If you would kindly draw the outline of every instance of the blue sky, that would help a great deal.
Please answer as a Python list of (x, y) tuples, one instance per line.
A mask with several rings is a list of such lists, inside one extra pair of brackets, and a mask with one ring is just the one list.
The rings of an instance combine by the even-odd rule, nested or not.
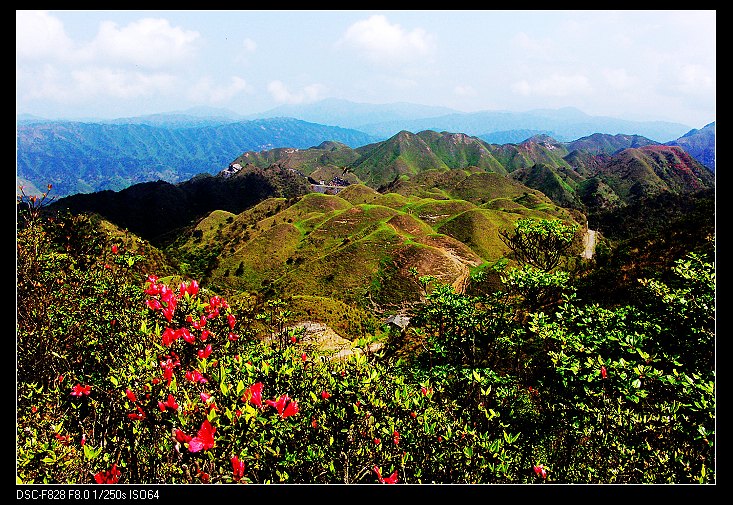
[(716, 11), (621, 11), (499, 10), (460, 11), (276, 10), (148, 11), (80, 10), (42, 11), (16, 10), (16, 111), (48, 117), (125, 117), (204, 106), (225, 108), (241, 114), (259, 113), (282, 104), (307, 103), (331, 97), (366, 103), (406, 102), (444, 106), (467, 112), (490, 110), (524, 111), (539, 108), (577, 107), (587, 113), (628, 119), (673, 121), (699, 128), (716, 119)]

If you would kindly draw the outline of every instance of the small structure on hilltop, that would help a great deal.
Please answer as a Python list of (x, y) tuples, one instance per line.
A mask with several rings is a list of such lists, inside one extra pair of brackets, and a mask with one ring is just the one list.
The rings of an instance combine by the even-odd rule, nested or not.
[(388, 317), (385, 323), (389, 326), (390, 330), (394, 330), (401, 333), (406, 329), (409, 324), (410, 318), (407, 316), (396, 314)]

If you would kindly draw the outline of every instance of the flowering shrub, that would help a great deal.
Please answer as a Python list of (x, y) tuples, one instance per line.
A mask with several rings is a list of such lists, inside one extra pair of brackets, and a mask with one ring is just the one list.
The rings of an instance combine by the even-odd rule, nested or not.
[[(714, 482), (714, 372), (710, 367), (710, 292), (715, 280), (706, 262), (692, 257), (679, 266), (686, 288), (648, 281), (649, 300), (647, 306), (607, 309), (582, 305), (571, 296), (555, 299), (552, 312), (536, 311), (520, 297), (464, 296), (437, 284), (414, 320), (425, 351), (409, 362), (382, 355), (356, 353), (344, 359), (322, 356), (287, 327), (289, 314), (283, 301), (267, 301), (256, 316), (191, 279), (152, 274), (144, 260), (123, 243), (107, 244), (88, 222), (72, 218), (55, 223), (30, 222), (17, 234), (19, 255), (17, 473), (18, 481), (44, 483), (386, 483)], [(559, 294), (570, 290), (565, 276), (521, 270), (506, 276), (510, 285), (556, 287)], [(79, 241), (61, 238), (66, 227)], [(696, 304), (679, 302), (693, 292)]]

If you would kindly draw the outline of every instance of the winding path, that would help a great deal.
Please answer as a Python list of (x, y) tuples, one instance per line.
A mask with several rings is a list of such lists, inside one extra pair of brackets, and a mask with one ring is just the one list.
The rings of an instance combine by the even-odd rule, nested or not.
[(588, 229), (585, 234), (583, 240), (584, 246), (584, 250), (580, 257), (586, 259), (592, 259), (593, 254), (595, 249), (596, 241), (596, 231), (594, 230)]

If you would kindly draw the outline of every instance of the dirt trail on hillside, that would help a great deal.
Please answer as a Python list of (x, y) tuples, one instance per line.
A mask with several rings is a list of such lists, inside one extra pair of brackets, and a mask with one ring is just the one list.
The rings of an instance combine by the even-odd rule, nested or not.
[[(362, 348), (355, 347), (353, 342), (340, 336), (331, 328), (327, 325), (320, 323), (309, 321), (296, 324), (293, 328), (304, 328), (304, 333), (300, 342), (315, 345), (321, 354), (329, 359), (344, 359), (351, 354), (364, 352)], [(374, 352), (382, 348), (383, 343), (373, 343), (368, 345), (367, 350), (370, 352)]]
[(582, 258), (587, 259), (591, 259), (594, 253), (596, 242), (596, 231), (594, 230), (588, 229), (584, 235), (583, 239), (584, 249), (583, 253), (581, 255)]

